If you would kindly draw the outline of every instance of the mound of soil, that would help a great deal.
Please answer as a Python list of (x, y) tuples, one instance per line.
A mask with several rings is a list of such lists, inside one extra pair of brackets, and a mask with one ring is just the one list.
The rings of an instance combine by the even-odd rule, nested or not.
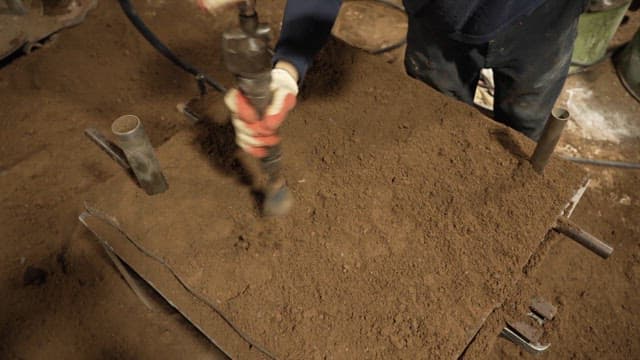
[[(280, 358), (295, 359), (336, 358), (450, 358), (459, 356), (489, 314), (501, 304), (560, 212), (582, 181), (583, 173), (570, 164), (553, 160), (543, 176), (536, 173), (526, 159), (534, 144), (522, 136), (486, 118), (473, 109), (441, 95), (421, 83), (391, 70), (383, 60), (335, 43), (324, 52), (306, 82), (301, 102), (283, 127), (286, 176), (297, 200), (293, 213), (283, 218), (261, 219), (252, 191), (236, 159), (229, 124), (213, 123), (176, 135), (157, 151), (171, 190), (150, 198), (123, 175), (101, 184), (87, 199), (98, 208), (116, 217), (127, 233), (165, 261), (198, 293), (220, 306), (233, 322)], [(236, 358), (256, 357), (260, 354), (245, 343), (219, 336), (229, 329), (212, 330), (215, 339)], [(154, 274), (139, 270), (147, 278)], [(195, 322), (207, 321), (199, 316)]]

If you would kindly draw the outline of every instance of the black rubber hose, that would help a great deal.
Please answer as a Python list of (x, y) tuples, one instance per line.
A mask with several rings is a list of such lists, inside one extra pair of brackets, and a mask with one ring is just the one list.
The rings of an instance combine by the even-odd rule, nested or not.
[(187, 72), (195, 76), (197, 80), (201, 79), (219, 92), (226, 92), (227, 89), (221, 84), (209, 76), (203, 73), (195, 67), (179, 58), (156, 37), (154, 33), (150, 30), (137, 14), (130, 0), (118, 0), (123, 11), (129, 20), (145, 39), (158, 51), (173, 63)]

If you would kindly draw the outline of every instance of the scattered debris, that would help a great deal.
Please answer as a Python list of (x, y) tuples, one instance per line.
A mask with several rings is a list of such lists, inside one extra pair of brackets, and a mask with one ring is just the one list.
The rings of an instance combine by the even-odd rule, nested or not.
[(584, 84), (577, 84), (574, 88), (565, 89), (568, 95), (567, 105), (568, 109), (572, 115), (572, 120), (568, 125), (569, 131), (578, 133), (583, 139), (592, 140), (606, 141), (618, 144), (626, 138), (637, 137), (640, 132), (640, 127), (629, 119), (627, 114), (622, 111), (618, 111), (600, 103), (600, 100), (596, 97), (591, 89)]

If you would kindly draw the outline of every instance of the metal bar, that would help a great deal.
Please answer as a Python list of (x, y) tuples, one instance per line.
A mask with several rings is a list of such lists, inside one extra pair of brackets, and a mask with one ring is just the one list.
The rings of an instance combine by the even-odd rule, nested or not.
[(552, 154), (555, 148), (563, 130), (570, 116), (568, 110), (558, 107), (553, 109), (543, 131), (543, 133), (538, 143), (530, 160), (535, 170), (542, 173)]
[(131, 168), (128, 163), (125, 155), (123, 151), (103, 136), (97, 129), (93, 128), (87, 128), (84, 132), (87, 137), (91, 140), (124, 169), (129, 172), (131, 172)]
[(190, 120), (194, 124), (196, 124), (202, 121), (202, 120), (199, 115), (194, 112), (189, 108), (188, 103), (179, 103), (177, 106), (177, 110)]
[[(177, 282), (181, 286), (194, 298), (201, 302), (212, 310), (221, 317), (223, 321), (229, 325), (250, 347), (254, 347), (269, 359), (276, 359), (275, 355), (254, 340), (229, 318), (223, 310), (218, 305), (196, 291), (184, 280), (178, 274), (163, 258), (151, 252), (127, 233), (120, 225), (117, 219), (90, 205), (85, 202), (85, 210), (80, 218), (85, 226), (89, 226), (86, 219), (91, 216), (111, 227), (125, 240), (137, 249), (141, 254), (151, 259), (169, 273)], [(229, 356), (218, 343), (201, 328), (196, 321), (185, 312), (182, 308), (178, 307), (157, 287), (153, 283), (146, 279), (141, 275), (142, 279), (164, 298), (167, 302), (179, 312), (219, 349), (226, 355)], [(100, 240), (107, 244), (116, 256), (121, 257), (113, 247), (104, 240), (98, 237), (96, 230), (89, 228), (92, 233)], [(123, 263), (127, 260), (123, 258)], [(133, 264), (129, 263), (133, 268)]]
[(591, 159), (579, 157), (561, 156), (561, 158), (565, 160), (583, 164), (600, 166), (613, 167), (628, 169), (640, 169), (640, 163), (635, 163), (616, 161), (611, 160)]
[(79, 216), (79, 220), (87, 230), (88, 230), (94, 235), (126, 282), (132, 290), (149, 310), (154, 311), (154, 307), (151, 305), (151, 301), (144, 292), (144, 291), (135, 281), (120, 259), (115, 253), (108, 243), (101, 238), (87, 223), (87, 218), (92, 216), (89, 212), (85, 211)]
[(124, 153), (141, 187), (150, 195), (162, 193), (168, 189), (168, 184), (163, 174), (159, 163), (155, 155), (154, 150), (146, 134), (139, 118), (134, 115), (124, 115), (114, 121), (111, 128), (117, 139), (117, 143)]
[(599, 256), (605, 259), (609, 257), (613, 252), (613, 248), (609, 245), (582, 229), (567, 218), (562, 216), (560, 216), (554, 230), (566, 236), (579, 243)]

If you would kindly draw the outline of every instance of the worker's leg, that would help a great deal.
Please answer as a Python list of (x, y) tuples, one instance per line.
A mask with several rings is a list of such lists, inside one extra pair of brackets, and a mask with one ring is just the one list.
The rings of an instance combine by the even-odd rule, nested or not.
[(578, 17), (584, 6), (583, 1), (569, 0), (548, 0), (531, 14), (512, 25), (490, 42), (487, 52), (487, 66), (494, 68), (495, 98), (494, 107), (495, 119), (523, 133), (534, 140), (538, 140), (553, 106), (562, 89), (570, 64)]
[(410, 16), (407, 37), (407, 47), (405, 57), (405, 68), (409, 75), (422, 81), (439, 91), (472, 105), (476, 86), (484, 59), (478, 46), (474, 46), (450, 40), (443, 34), (439, 35), (435, 32), (426, 28), (423, 20)]

